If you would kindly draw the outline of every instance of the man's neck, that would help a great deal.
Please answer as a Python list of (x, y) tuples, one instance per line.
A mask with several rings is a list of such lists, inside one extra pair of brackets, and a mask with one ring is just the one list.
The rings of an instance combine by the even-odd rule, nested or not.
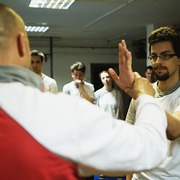
[(44, 73), (40, 72), (36, 74), (39, 75), (41, 77), (44, 75), (42, 74)]
[(113, 90), (112, 86), (104, 86), (104, 88), (108, 91), (112, 91)]
[(172, 76), (168, 79), (165, 81), (158, 81), (158, 87), (162, 92), (167, 91), (171, 89), (175, 86), (176, 86), (176, 84), (180, 81), (180, 77), (176, 75), (177, 76)]

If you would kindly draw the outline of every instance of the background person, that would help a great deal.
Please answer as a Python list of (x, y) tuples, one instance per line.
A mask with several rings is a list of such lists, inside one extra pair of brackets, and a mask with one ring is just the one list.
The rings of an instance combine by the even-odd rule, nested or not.
[(32, 71), (39, 75), (42, 79), (44, 87), (43, 85), (43, 91), (46, 92), (58, 93), (58, 89), (56, 81), (52, 78), (48, 76), (43, 73), (42, 72), (42, 67), (44, 63), (44, 58), (45, 58), (43, 53), (37, 50), (32, 50), (31, 53), (31, 67)]
[(149, 81), (150, 83), (154, 83), (156, 81), (155, 76), (155, 74), (152, 66), (147, 66), (145, 69), (145, 76)]
[(90, 102), (94, 103), (94, 85), (85, 81), (84, 80), (86, 68), (84, 64), (81, 62), (77, 62), (72, 65), (71, 64), (70, 70), (71, 68), (71, 74), (73, 81), (68, 83), (63, 86), (63, 92), (70, 95), (81, 97), (89, 101)]
[(113, 80), (110, 75), (108, 71), (106, 70), (102, 70), (104, 71), (100, 72), (99, 76), (103, 85), (103, 87), (96, 91), (95, 94), (95, 101), (97, 105), (105, 111), (110, 113), (111, 114), (113, 118), (120, 119), (124, 119), (123, 104), (123, 99), (120, 90), (119, 90), (114, 87), (113, 86)]

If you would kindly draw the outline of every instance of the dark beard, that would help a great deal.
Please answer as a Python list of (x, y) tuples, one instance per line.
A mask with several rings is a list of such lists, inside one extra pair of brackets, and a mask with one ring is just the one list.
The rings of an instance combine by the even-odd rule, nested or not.
[(160, 81), (167, 81), (165, 80), (169, 79), (170, 75), (169, 77), (169, 73), (167, 73), (163, 75), (159, 75), (155, 73), (156, 79)]
[[(154, 66), (155, 75), (156, 79), (160, 81), (167, 81), (165, 80), (169, 79), (170, 75), (169, 76), (169, 72), (167, 68), (160, 65), (155, 67)], [(165, 74), (161, 75), (160, 76), (157, 72), (156, 74), (156, 70), (159, 68), (162, 68), (167, 70), (167, 72)]]

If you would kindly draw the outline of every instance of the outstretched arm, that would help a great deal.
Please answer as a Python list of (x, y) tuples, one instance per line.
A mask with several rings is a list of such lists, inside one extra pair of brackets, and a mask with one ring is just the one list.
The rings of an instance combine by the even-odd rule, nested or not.
[(119, 77), (116, 72), (111, 68), (108, 70), (111, 76), (117, 85), (123, 90), (127, 89), (128, 88), (132, 88), (134, 81), (134, 75), (132, 69), (132, 58), (131, 53), (127, 48), (125, 40), (122, 40), (120, 44), (119, 42), (119, 75), (120, 73)]

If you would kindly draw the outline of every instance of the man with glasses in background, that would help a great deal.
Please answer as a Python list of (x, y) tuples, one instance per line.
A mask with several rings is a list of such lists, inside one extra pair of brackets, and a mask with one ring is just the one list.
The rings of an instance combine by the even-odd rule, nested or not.
[[(155, 96), (160, 103), (161, 103), (167, 114), (168, 119), (168, 123), (167, 136), (169, 140), (169, 150), (166, 158), (161, 165), (151, 171), (147, 171), (133, 174), (133, 177), (129, 175), (127, 176), (127, 180), (132, 178), (134, 180), (142, 180), (150, 179), (157, 180), (161, 179), (166, 180), (180, 180), (180, 138), (178, 138), (180, 133), (180, 35), (173, 28), (169, 27), (160, 27), (152, 32), (148, 38), (149, 48), (150, 55), (149, 58), (153, 67), (154, 71), (157, 81), (153, 85), (156, 93)], [(135, 106), (135, 102), (133, 99), (130, 104), (126, 119), (126, 122), (134, 124), (134, 119), (136, 112)]]

